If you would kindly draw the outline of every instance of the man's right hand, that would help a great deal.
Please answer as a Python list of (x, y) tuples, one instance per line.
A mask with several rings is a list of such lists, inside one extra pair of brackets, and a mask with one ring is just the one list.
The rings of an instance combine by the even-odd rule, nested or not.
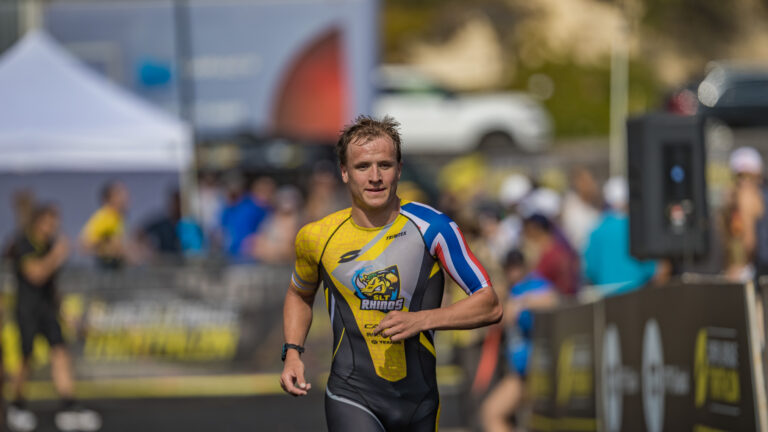
[(300, 358), (298, 353), (294, 350), (289, 350), (286, 356), (284, 367), (281, 377), (281, 387), (289, 394), (296, 396), (304, 396), (311, 388), (311, 384), (306, 382), (304, 375), (304, 365)]
[(69, 241), (66, 236), (60, 235), (56, 240), (51, 250), (54, 255), (59, 259), (63, 260), (68, 256), (69, 252)]

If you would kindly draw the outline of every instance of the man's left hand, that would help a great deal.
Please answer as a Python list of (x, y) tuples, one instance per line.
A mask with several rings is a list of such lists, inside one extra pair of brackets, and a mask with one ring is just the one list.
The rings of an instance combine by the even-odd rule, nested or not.
[(393, 341), (400, 341), (416, 335), (420, 332), (427, 329), (424, 323), (425, 311), (414, 312), (391, 311), (383, 318), (374, 330), (374, 334), (379, 334), (385, 337), (389, 337)]

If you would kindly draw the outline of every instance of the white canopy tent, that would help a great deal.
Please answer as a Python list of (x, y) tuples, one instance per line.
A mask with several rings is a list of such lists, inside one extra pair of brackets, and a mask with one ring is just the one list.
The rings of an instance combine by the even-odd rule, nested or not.
[(122, 89), (80, 62), (44, 32), (31, 32), (0, 57), (0, 241), (7, 241), (15, 225), (11, 203), (15, 194), (21, 190), (31, 191), (39, 201), (54, 201), (61, 210), (64, 233), (75, 237), (89, 216), (99, 205), (99, 191), (108, 180), (119, 180), (127, 185), (132, 196), (128, 222), (130, 226), (145, 222), (149, 214), (163, 212), (169, 191), (183, 186), (180, 181), (191, 166), (193, 145), (190, 129), (186, 124)]
[(0, 171), (9, 172), (51, 170), (77, 171), (90, 170), (130, 171), (138, 169), (143, 170), (182, 171), (190, 164), (192, 150), (191, 132), (185, 124), (127, 92), (90, 69), (68, 53), (47, 34), (37, 31), (28, 34), (0, 58)]

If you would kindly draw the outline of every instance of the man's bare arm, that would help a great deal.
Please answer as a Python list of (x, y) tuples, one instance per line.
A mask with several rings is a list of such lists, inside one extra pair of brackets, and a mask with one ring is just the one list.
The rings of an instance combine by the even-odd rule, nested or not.
[[(285, 296), (283, 315), (283, 326), (285, 341), (287, 343), (303, 346), (312, 321), (312, 307), (315, 295), (315, 291), (308, 292), (300, 290), (292, 282)], [(288, 393), (295, 396), (301, 396), (306, 395), (311, 386), (304, 378), (304, 365), (297, 350), (289, 349), (286, 354), (284, 369), (281, 378), (281, 386)]]
[(524, 310), (545, 310), (553, 308), (557, 305), (559, 299), (557, 293), (551, 290), (537, 292), (531, 292), (506, 300), (504, 307), (504, 321), (506, 325), (514, 325), (518, 318), (520, 313)]
[(381, 321), (373, 332), (389, 338), (394, 341), (402, 340), (416, 335), (421, 331), (444, 329), (471, 329), (497, 323), (502, 319), (502, 307), (492, 287), (488, 286), (477, 291), (470, 296), (446, 307), (435, 309), (413, 312), (391, 311)]
[(743, 228), (742, 239), (743, 246), (748, 256), (752, 257), (756, 248), (757, 242), (757, 236), (755, 226), (757, 222), (762, 216), (765, 210), (764, 205), (759, 187), (753, 184), (749, 183), (739, 190), (737, 197), (737, 205)]
[(29, 257), (23, 260), (21, 267), (22, 272), (29, 281), (35, 284), (41, 284), (48, 280), (51, 276), (64, 262), (68, 256), (69, 248), (67, 239), (61, 236), (46, 255), (38, 258)]

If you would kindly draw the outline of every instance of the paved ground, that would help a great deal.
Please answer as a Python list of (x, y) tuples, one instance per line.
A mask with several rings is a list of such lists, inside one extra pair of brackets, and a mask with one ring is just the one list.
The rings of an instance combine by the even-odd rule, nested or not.
[[(325, 431), (322, 393), (300, 398), (280, 395), (241, 397), (150, 399), (89, 400), (86, 405), (102, 413), (104, 422), (103, 432), (166, 432), (170, 431), (201, 432), (277, 431), (284, 432)], [(39, 432), (57, 432), (53, 422), (57, 402), (35, 402), (30, 407), (39, 414)], [(457, 432), (462, 431), (455, 407), (455, 398), (445, 398), (442, 413), (441, 432)]]

